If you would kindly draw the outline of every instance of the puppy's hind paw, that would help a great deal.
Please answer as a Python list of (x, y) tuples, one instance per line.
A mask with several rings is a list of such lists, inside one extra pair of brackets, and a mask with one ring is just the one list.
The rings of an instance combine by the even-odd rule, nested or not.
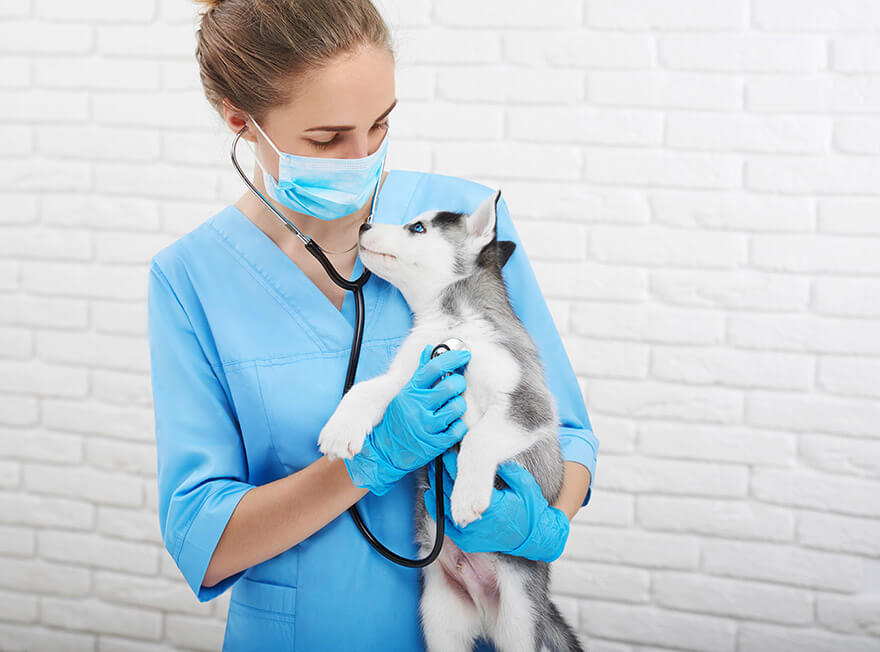
[(490, 503), (491, 495), (489, 499), (481, 498), (473, 494), (462, 492), (456, 493), (454, 486), (450, 502), (452, 518), (458, 526), (463, 528), (468, 524), (480, 518), (482, 514), (488, 507)]

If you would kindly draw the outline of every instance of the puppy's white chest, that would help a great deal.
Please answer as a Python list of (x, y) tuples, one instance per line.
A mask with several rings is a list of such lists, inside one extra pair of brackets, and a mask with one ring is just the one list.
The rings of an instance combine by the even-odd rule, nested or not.
[(467, 411), (463, 418), (466, 424), (478, 421), (489, 406), (499, 401), (505, 401), (519, 382), (521, 370), (510, 350), (498, 342), (498, 333), (490, 323), (476, 314), (464, 316), (454, 320), (447, 315), (438, 314), (433, 318), (425, 321), (432, 327), (424, 327), (429, 340), (437, 344), (452, 336), (464, 341), (465, 348), (471, 352), (471, 358), (465, 370), (467, 387), (463, 395), (467, 402)]
[(509, 402), (509, 395), (517, 385), (521, 372), (510, 351), (498, 343), (484, 340), (468, 340), (463, 338), (472, 354), (472, 356), (465, 371), (467, 386), (465, 393), (467, 404), (467, 412), (464, 416), (465, 423), (470, 427), (471, 422), (477, 422), (490, 406), (499, 402)]

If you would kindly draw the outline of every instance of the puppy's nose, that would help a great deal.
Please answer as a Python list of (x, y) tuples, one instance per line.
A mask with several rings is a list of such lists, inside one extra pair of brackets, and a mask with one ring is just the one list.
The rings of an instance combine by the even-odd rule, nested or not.
[(360, 225), (359, 232), (363, 233), (371, 228), (372, 224), (368, 222), (364, 222), (361, 226)]

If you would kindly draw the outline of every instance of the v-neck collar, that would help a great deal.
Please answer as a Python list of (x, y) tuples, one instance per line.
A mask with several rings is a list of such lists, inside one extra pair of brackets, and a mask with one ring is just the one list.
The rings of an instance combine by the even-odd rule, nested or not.
[[(207, 222), (226, 242), (258, 275), (260, 281), (269, 292), (281, 299), (295, 320), (306, 329), (319, 349), (326, 352), (350, 349), (355, 329), (355, 298), (352, 291), (346, 291), (341, 311), (286, 253), (259, 227), (234, 205), (229, 205)], [(401, 187), (399, 183), (410, 176), (390, 170), (380, 188), (373, 217), (373, 223), (405, 223), (405, 214), (415, 190), (415, 185)], [(364, 340), (366, 341), (390, 291), (391, 284), (372, 273), (363, 287), (365, 309)], [(350, 280), (359, 278), (364, 269), (358, 254)]]

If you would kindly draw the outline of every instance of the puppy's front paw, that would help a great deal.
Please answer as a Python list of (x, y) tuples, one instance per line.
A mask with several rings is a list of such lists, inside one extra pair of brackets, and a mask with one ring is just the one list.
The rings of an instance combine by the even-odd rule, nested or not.
[(491, 486), (489, 493), (482, 491), (459, 476), (454, 485), (450, 503), (453, 520), (460, 527), (464, 527), (469, 523), (480, 518), (482, 513), (488, 508), (491, 500)]
[(361, 451), (365, 439), (371, 428), (362, 420), (348, 419), (341, 415), (334, 414), (321, 430), (318, 440), (319, 448), (322, 454), (327, 455), (330, 459), (341, 458), (350, 459)]

